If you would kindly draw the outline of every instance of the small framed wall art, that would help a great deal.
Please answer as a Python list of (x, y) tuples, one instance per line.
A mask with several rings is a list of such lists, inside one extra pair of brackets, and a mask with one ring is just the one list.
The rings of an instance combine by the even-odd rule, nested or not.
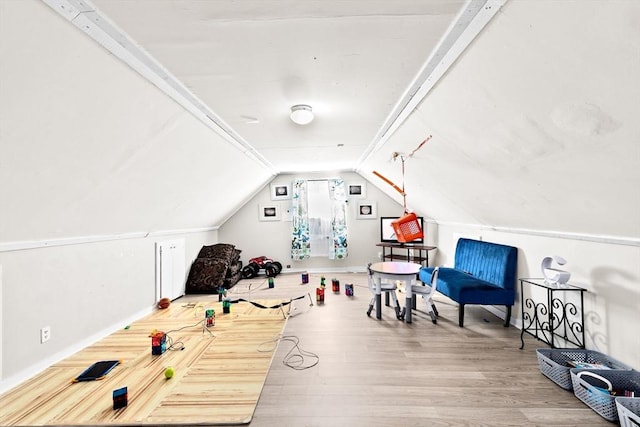
[(272, 183), (270, 187), (271, 191), (271, 200), (284, 200), (291, 199), (291, 185), (287, 183)]
[(353, 183), (349, 183), (347, 186), (347, 196), (353, 198), (365, 198), (366, 196), (366, 187), (364, 182), (355, 182)]
[(260, 204), (259, 207), (259, 221), (279, 221), (281, 216), (279, 204)]
[(365, 201), (358, 201), (356, 208), (357, 210), (356, 215), (357, 219), (373, 219), (377, 218), (377, 206), (375, 202)]

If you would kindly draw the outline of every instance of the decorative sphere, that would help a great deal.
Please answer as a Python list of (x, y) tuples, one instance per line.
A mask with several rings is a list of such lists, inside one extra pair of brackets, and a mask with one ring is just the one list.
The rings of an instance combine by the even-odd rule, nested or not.
[(174, 375), (175, 371), (173, 367), (167, 367), (164, 372), (164, 375), (166, 379), (171, 379)]

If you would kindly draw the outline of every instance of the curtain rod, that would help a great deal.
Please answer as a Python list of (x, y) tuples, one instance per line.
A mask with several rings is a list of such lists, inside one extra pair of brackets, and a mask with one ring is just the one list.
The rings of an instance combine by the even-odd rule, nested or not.
[(327, 181), (331, 179), (341, 179), (339, 178), (325, 178), (321, 179), (303, 179), (306, 181), (310, 181), (314, 182), (321, 181)]

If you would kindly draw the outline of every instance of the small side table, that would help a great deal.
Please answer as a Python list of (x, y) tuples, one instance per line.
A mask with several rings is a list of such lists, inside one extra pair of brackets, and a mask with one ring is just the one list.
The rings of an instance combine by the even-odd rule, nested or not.
[[(579, 348), (585, 349), (583, 297), (585, 289), (569, 284), (551, 284), (540, 278), (520, 278), (522, 318), (521, 343), (520, 349), (524, 349), (524, 336), (525, 332), (548, 344), (553, 348), (556, 348), (556, 337)], [(535, 287), (546, 289), (546, 301), (537, 301), (532, 294)], [(574, 294), (576, 299), (580, 303), (567, 300)], [(530, 292), (525, 296), (525, 288)]]

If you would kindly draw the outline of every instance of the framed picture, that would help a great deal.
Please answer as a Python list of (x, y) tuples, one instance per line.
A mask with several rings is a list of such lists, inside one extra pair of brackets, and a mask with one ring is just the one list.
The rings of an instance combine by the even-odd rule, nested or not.
[(279, 221), (281, 215), (280, 210), (280, 206), (277, 204), (270, 204), (266, 205), (259, 205), (259, 221)]
[(357, 209), (356, 215), (357, 219), (373, 219), (377, 218), (377, 206), (375, 202), (362, 201), (357, 203), (356, 209)]
[(271, 190), (271, 200), (284, 200), (291, 199), (291, 185), (286, 183), (280, 183), (276, 184), (272, 183), (270, 188)]
[[(381, 242), (398, 243), (397, 237), (394, 229), (391, 223), (401, 217), (380, 217), (380, 238)], [(417, 217), (418, 221), (422, 230), (424, 230), (424, 222), (423, 217)], [(411, 243), (423, 243), (424, 239), (425, 238), (413, 240)]]
[(358, 183), (352, 183), (348, 184), (347, 189), (347, 195), (348, 197), (357, 198), (365, 198), (366, 196), (366, 187), (364, 183), (360, 182)]

